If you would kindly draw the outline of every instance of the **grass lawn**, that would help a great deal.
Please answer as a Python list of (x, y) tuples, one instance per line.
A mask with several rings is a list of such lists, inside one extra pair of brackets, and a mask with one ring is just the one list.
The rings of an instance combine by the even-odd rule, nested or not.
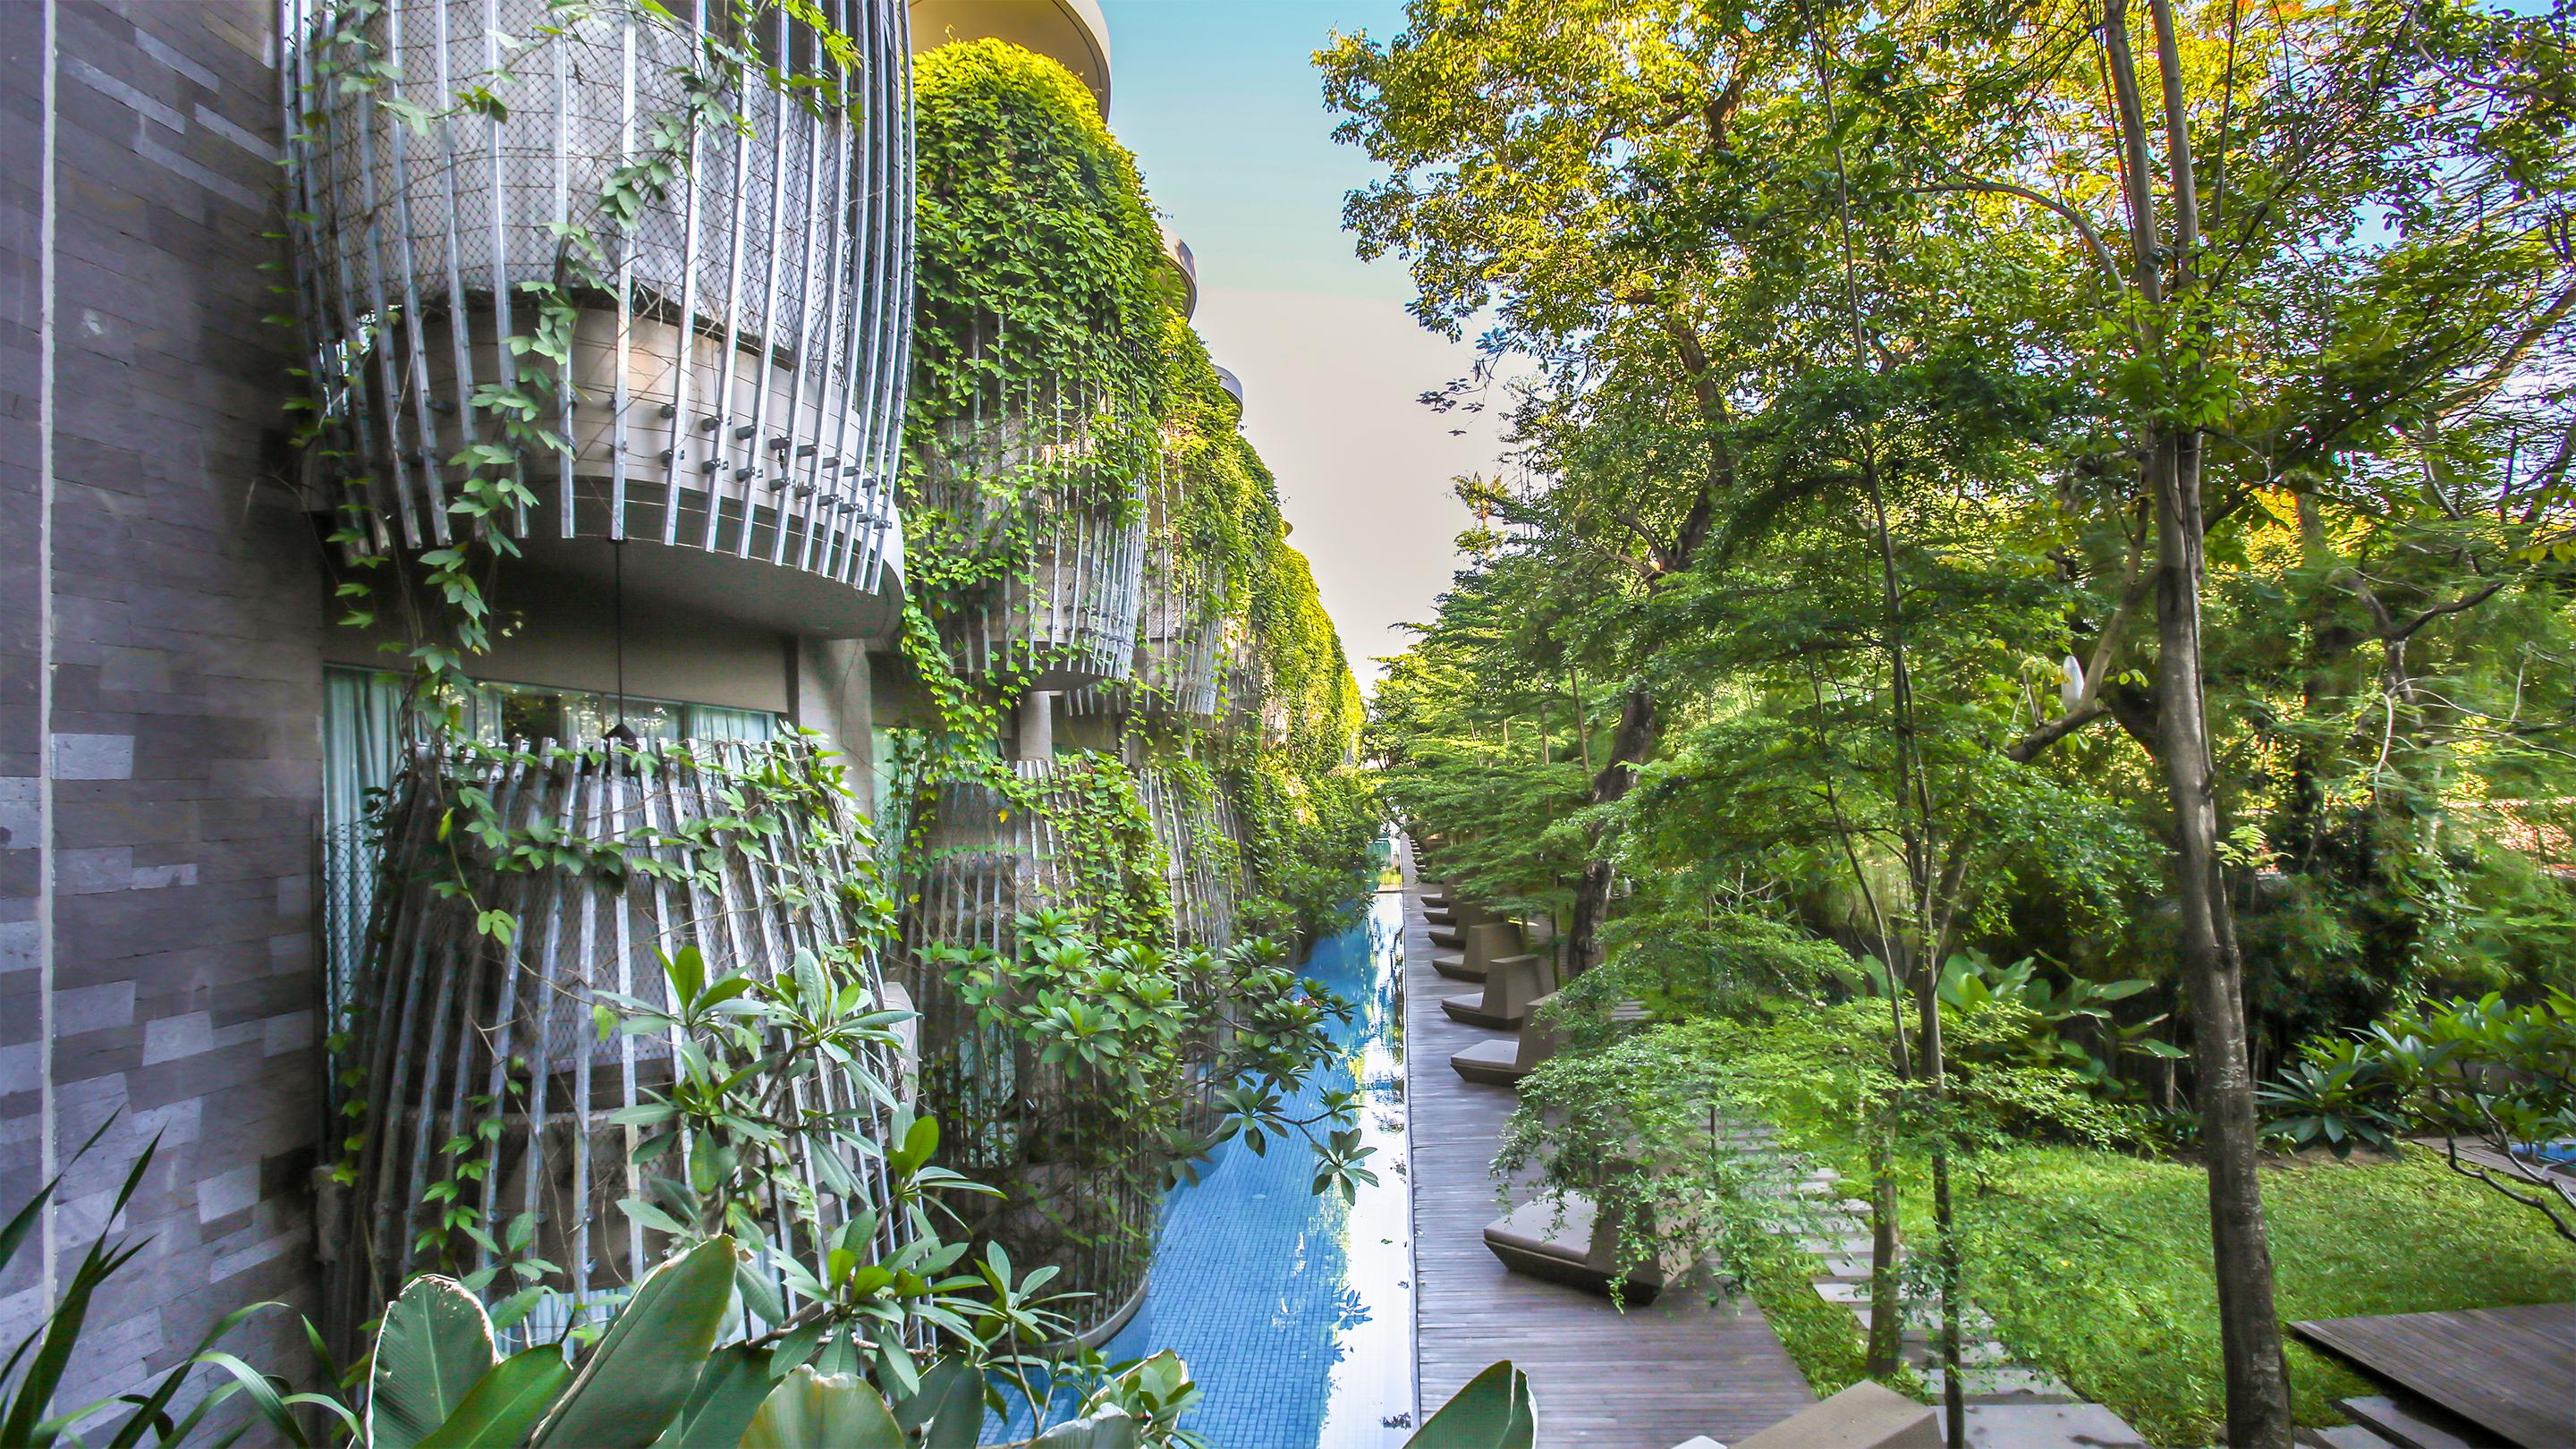
[[(2079, 1149), (2033, 1147), (1986, 1160), (1960, 1205), (1971, 1293), (1991, 1311), (2007, 1344), (2161, 1443), (2197, 1445), (2219, 1441), (2223, 1396), (2204, 1174), (2196, 1167)], [(2277, 1308), (2286, 1320), (2576, 1300), (2576, 1248), (2548, 1232), (2538, 1216), (2450, 1173), (2430, 1153), (2415, 1151), (2399, 1162), (2304, 1162), (2265, 1172), (2265, 1200), (2276, 1267)], [(2288, 1352), (2297, 1416), (2305, 1424), (2336, 1423), (2332, 1400), (2371, 1391), (2359, 1377), (2292, 1342)], [(1909, 1191), (1909, 1228), (1929, 1216), (1927, 1201)]]
[(1811, 1283), (1821, 1265), (1789, 1241), (1774, 1239), (1755, 1261), (1738, 1264), (1746, 1294), (1752, 1298), (1819, 1398), (1829, 1396), (1865, 1377), (1866, 1352), (1854, 1315), (1845, 1307), (1819, 1299)]

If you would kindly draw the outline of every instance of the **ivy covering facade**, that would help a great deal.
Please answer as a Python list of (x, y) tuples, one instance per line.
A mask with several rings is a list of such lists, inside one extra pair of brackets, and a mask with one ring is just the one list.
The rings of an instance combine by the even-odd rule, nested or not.
[(918, 287), (904, 497), (910, 584), (905, 656), (936, 701), (935, 717), (903, 740), (905, 966), (924, 1015), (926, 1107), (950, 1121), (954, 1164), (1004, 1194), (971, 1224), (1025, 1261), (1055, 1263), (1091, 1302), (1076, 1318), (1103, 1332), (1141, 1289), (1161, 1186), (1231, 1120), (1221, 1103), (1278, 1028), (1272, 1014), (1313, 1009), (1277, 949), (1333, 928), (1359, 889), (1357, 870), (1380, 817), (1351, 756), (1362, 717), (1357, 688), (1305, 561), (1287, 542), (1274, 479), (1238, 428), (1240, 409), (1188, 321), (1137, 169), (1078, 80), (1052, 61), (997, 40), (949, 44), (916, 58)]

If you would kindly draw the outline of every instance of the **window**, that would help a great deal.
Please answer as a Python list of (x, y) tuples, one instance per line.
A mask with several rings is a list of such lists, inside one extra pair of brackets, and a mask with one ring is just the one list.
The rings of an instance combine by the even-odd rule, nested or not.
[[(376, 853), (367, 835), (374, 793), (389, 786), (398, 766), (402, 716), (408, 705), (402, 677), (374, 670), (329, 666), (324, 670), (320, 933), (330, 1013), (335, 1023), (364, 950), (374, 893)], [(476, 738), (490, 744), (509, 739), (593, 742), (618, 720), (618, 701), (611, 695), (511, 684), (484, 684), (469, 703), (466, 722)], [(624, 702), (624, 720), (640, 739), (770, 740), (778, 735), (782, 718), (777, 712), (629, 697)]]

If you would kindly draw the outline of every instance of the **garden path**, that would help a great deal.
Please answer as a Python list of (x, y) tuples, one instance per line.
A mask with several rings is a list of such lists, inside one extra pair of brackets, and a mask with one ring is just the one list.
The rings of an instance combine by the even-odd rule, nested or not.
[(1434, 1409), (1488, 1363), (1508, 1357), (1529, 1376), (1538, 1405), (1542, 1444), (1607, 1449), (1666, 1449), (1699, 1435), (1733, 1443), (1814, 1402), (1806, 1381), (1750, 1301), (1713, 1306), (1689, 1286), (1623, 1314), (1602, 1297), (1506, 1272), (1481, 1241), (1482, 1228), (1502, 1213), (1488, 1169), (1516, 1097), (1509, 1088), (1468, 1084), (1448, 1064), (1452, 1053), (1495, 1034), (1453, 1022), (1440, 1010), (1440, 998), (1461, 988), (1438, 976), (1409, 848), (1402, 856), (1405, 880), (1404, 967), (1417, 1319), (1416, 1349), (1420, 1403)]

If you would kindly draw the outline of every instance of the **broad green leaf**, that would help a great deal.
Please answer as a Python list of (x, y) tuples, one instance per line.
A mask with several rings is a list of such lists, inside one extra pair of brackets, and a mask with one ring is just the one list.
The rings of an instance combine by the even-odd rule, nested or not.
[(940, 1360), (923, 1374), (919, 1391), (896, 1409), (898, 1421), (908, 1432), (928, 1427), (922, 1449), (973, 1449), (978, 1444), (986, 1415), (982, 1383), (970, 1364), (958, 1357)]
[(1112, 1407), (1097, 1415), (1057, 1425), (1030, 1442), (1031, 1449), (1138, 1449), (1141, 1444), (1141, 1425), (1123, 1410)]
[(719, 1235), (657, 1266), (637, 1285), (633, 1297), (585, 1359), (573, 1383), (530, 1440), (532, 1449), (639, 1449), (652, 1443), (678, 1414), (696, 1385), (731, 1302), (735, 1246), (732, 1237)]
[(457, 1411), (477, 1381), (492, 1369), (496, 1358), (490, 1321), (478, 1300), (454, 1279), (428, 1274), (413, 1280), (386, 1310), (374, 1349), (366, 1418), (368, 1443), (375, 1449), (413, 1449)]
[(1407, 1441), (1407, 1449), (1531, 1449), (1535, 1442), (1535, 1406), (1526, 1377), (1507, 1360), (1498, 1362), (1481, 1371)]
[(740, 1449), (907, 1449), (904, 1432), (874, 1388), (855, 1376), (817, 1374), (809, 1367), (799, 1367), (777, 1385), (761, 1404), (739, 1442)]
[(655, 1449), (731, 1449), (741, 1441), (754, 1415), (771, 1391), (769, 1352), (734, 1343), (718, 1350), (707, 1362), (679, 1415), (655, 1442)]
[(558, 1345), (544, 1344), (516, 1353), (484, 1375), (447, 1420), (419, 1443), (418, 1449), (508, 1449), (522, 1442), (571, 1380), (571, 1369)]

